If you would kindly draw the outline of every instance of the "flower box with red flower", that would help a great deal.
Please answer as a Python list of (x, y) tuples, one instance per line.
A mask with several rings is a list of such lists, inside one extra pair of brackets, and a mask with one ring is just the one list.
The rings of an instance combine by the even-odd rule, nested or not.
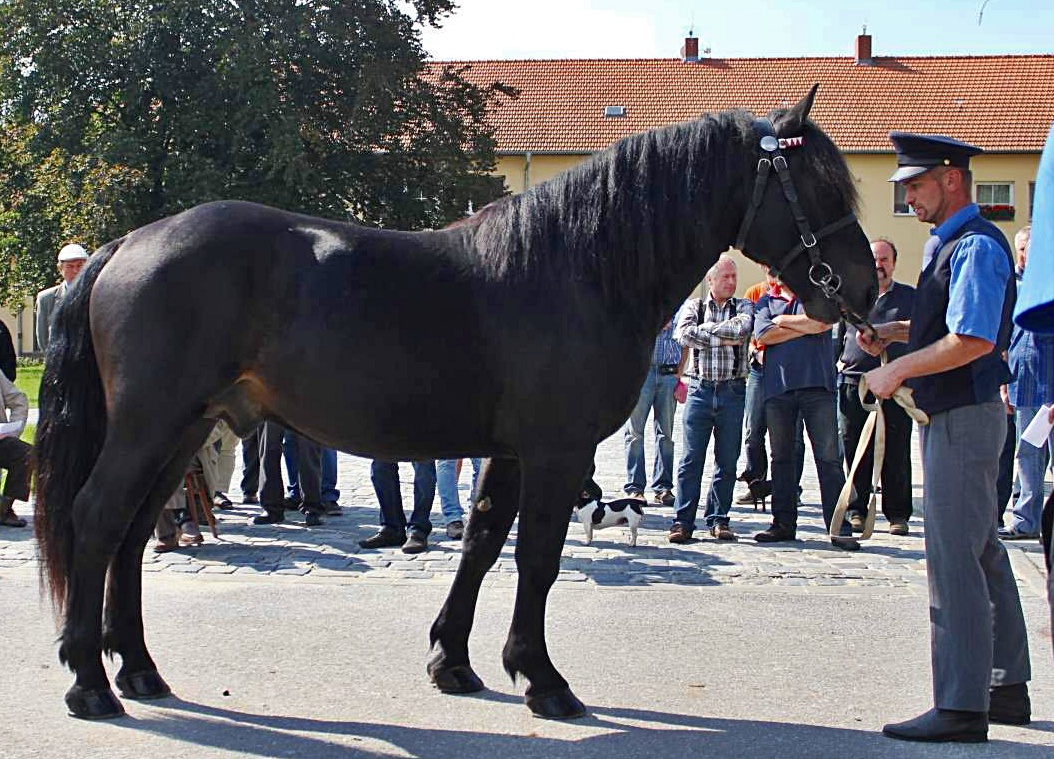
[(981, 216), (991, 221), (1013, 221), (1015, 217), (1015, 206), (1007, 204), (982, 204), (979, 206)]

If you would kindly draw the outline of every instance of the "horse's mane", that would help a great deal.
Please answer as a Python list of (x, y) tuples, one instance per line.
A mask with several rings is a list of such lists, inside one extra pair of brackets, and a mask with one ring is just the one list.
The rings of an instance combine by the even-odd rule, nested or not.
[[(729, 245), (742, 214), (729, 213), (738, 201), (740, 209), (753, 181), (756, 158), (754, 116), (745, 110), (731, 110), (625, 138), (581, 164), (520, 194), (492, 203), (460, 226), (469, 232), (484, 270), (491, 278), (534, 282), (538, 284), (575, 282), (594, 283), (608, 296), (636, 298), (640, 308), (649, 310), (656, 304), (640, 302), (662, 293), (661, 285), (678, 286), (668, 279), (686, 257), (713, 250), (715, 255)], [(799, 190), (819, 199), (838, 195), (855, 208), (856, 189), (837, 147), (816, 127), (807, 121), (804, 146), (794, 149), (806, 155), (822, 186), (805, 188), (798, 177)]]

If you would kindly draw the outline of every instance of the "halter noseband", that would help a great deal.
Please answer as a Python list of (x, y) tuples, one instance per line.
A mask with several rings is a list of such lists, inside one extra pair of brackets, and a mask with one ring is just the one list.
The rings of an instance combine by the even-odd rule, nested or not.
[(800, 146), (801, 138), (778, 139), (771, 121), (767, 118), (755, 119), (754, 127), (762, 135), (758, 145), (763, 152), (758, 162), (756, 179), (752, 196), (738, 233), (735, 247), (743, 251), (747, 236), (762, 202), (770, 173), (774, 169), (800, 234), (800, 242), (781, 258), (778, 264), (770, 267), (770, 273), (777, 278), (802, 252), (807, 252), (810, 260), (809, 280), (829, 299), (835, 302), (853, 326), (872, 328), (865, 319), (849, 309), (840, 292), (842, 280), (821, 257), (818, 241), (858, 221), (852, 212), (840, 219), (823, 227), (814, 233), (801, 205), (782, 148)]

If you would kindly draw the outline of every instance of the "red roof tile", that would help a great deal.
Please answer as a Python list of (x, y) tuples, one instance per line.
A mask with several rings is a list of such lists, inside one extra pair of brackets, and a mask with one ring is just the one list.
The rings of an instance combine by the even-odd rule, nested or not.
[[(798, 101), (813, 83), (821, 83), (812, 115), (844, 152), (892, 152), (887, 132), (896, 129), (949, 135), (978, 145), (990, 152), (1040, 152), (1054, 116), (1054, 55), (1005, 56), (875, 57), (873, 65), (858, 65), (853, 58), (706, 58), (695, 64), (675, 59), (529, 60), (437, 62), (431, 65), (469, 66), (467, 77), (484, 85), (498, 80), (521, 91), (518, 100), (505, 100), (492, 114), (499, 152), (592, 152), (630, 134), (696, 117), (702, 113), (742, 106), (758, 114)], [(604, 117), (604, 107), (611, 105), (625, 106), (625, 117)]]

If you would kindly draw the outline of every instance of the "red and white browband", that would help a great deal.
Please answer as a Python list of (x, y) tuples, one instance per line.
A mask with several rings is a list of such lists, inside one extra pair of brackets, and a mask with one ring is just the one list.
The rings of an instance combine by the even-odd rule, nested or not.
[(797, 137), (781, 138), (778, 140), (779, 148), (783, 149), (799, 147), (804, 143), (804, 136), (795, 136)]

